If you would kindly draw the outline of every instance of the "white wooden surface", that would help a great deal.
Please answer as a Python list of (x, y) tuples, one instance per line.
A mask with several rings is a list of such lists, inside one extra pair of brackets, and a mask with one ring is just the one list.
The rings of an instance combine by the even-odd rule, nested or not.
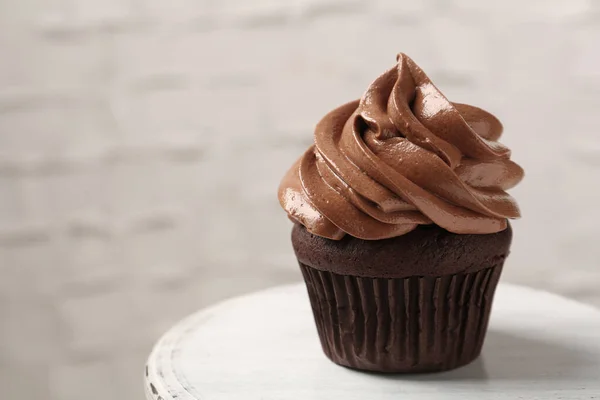
[(551, 294), (513, 285), (501, 284), (498, 290), (483, 355), (471, 365), (446, 373), (422, 375), (382, 375), (361, 373), (337, 366), (326, 359), (321, 351), (304, 285), (283, 286), (233, 299), (197, 313), (177, 325), (159, 341), (148, 360), (145, 385), (148, 400), (269, 400), (396, 399), (404, 395), (411, 399), (590, 399), (600, 397), (600, 310)]

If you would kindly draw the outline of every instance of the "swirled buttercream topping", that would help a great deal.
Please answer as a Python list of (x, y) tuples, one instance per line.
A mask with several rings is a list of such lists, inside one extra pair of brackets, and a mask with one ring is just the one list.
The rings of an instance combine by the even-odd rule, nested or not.
[(313, 234), (332, 239), (340, 239), (346, 234), (363, 239), (374, 240), (402, 235), (414, 229), (420, 224), (435, 224), (451, 232), (462, 234), (483, 234), (497, 232), (506, 229), (508, 218), (518, 218), (520, 214), (516, 201), (504, 191), (518, 184), (523, 176), (523, 169), (510, 160), (510, 150), (497, 141), (502, 132), (502, 124), (492, 114), (473, 106), (450, 102), (412, 59), (402, 53), (397, 56), (397, 64), (374, 81), (359, 100), (348, 103), (330, 112), (316, 126), (314, 143), (287, 172), (279, 188), (280, 203), (293, 221), (303, 224)]

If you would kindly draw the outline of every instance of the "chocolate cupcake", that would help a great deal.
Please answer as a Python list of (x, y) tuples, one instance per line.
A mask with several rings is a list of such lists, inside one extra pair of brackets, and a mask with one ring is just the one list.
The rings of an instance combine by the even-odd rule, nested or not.
[(374, 81), (360, 99), (333, 110), (318, 123), (315, 132), (315, 143), (292, 167), (283, 179), (279, 191), (280, 202), (294, 223), (292, 241), (306, 284), (323, 350), (332, 361), (348, 367), (379, 372), (429, 372), (447, 370), (469, 363), (480, 354), (488, 323), (494, 293), (513, 236), (507, 219), (520, 217), (516, 202), (505, 192), (523, 178), (523, 170), (510, 159), (510, 150), (497, 142), (503, 127), (493, 115), (477, 107), (449, 102), (409, 56), (399, 53), (396, 65)]

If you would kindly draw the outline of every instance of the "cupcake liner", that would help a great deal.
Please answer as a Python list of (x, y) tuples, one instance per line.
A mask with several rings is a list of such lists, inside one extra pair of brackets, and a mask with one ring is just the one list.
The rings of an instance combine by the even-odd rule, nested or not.
[(319, 337), (324, 353), (335, 363), (357, 369), (384, 372), (431, 372), (452, 369), (473, 361), (480, 353), (487, 328), (493, 297), (502, 269), (502, 265), (484, 269), (477, 272), (436, 277), (412, 277), (393, 279), (371, 278), (343, 275), (318, 270), (299, 263), (306, 283)]

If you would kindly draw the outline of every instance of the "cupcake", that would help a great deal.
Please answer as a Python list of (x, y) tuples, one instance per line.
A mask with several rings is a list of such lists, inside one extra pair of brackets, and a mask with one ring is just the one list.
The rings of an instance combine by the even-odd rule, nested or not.
[(292, 230), (292, 242), (307, 288), (318, 333), (325, 355), (337, 364), (361, 370), (400, 373), (444, 371), (468, 364), (480, 354), (485, 336), (494, 294), (511, 243), (512, 233), (508, 220), (521, 216), (517, 204), (506, 192), (523, 178), (523, 170), (510, 159), (510, 150), (498, 142), (503, 127), (495, 116), (477, 107), (450, 102), (414, 61), (404, 54), (398, 54), (396, 65), (374, 81), (360, 99), (344, 105), (330, 112), (315, 126), (314, 143), (287, 172), (279, 188), (279, 201), (295, 225)]

